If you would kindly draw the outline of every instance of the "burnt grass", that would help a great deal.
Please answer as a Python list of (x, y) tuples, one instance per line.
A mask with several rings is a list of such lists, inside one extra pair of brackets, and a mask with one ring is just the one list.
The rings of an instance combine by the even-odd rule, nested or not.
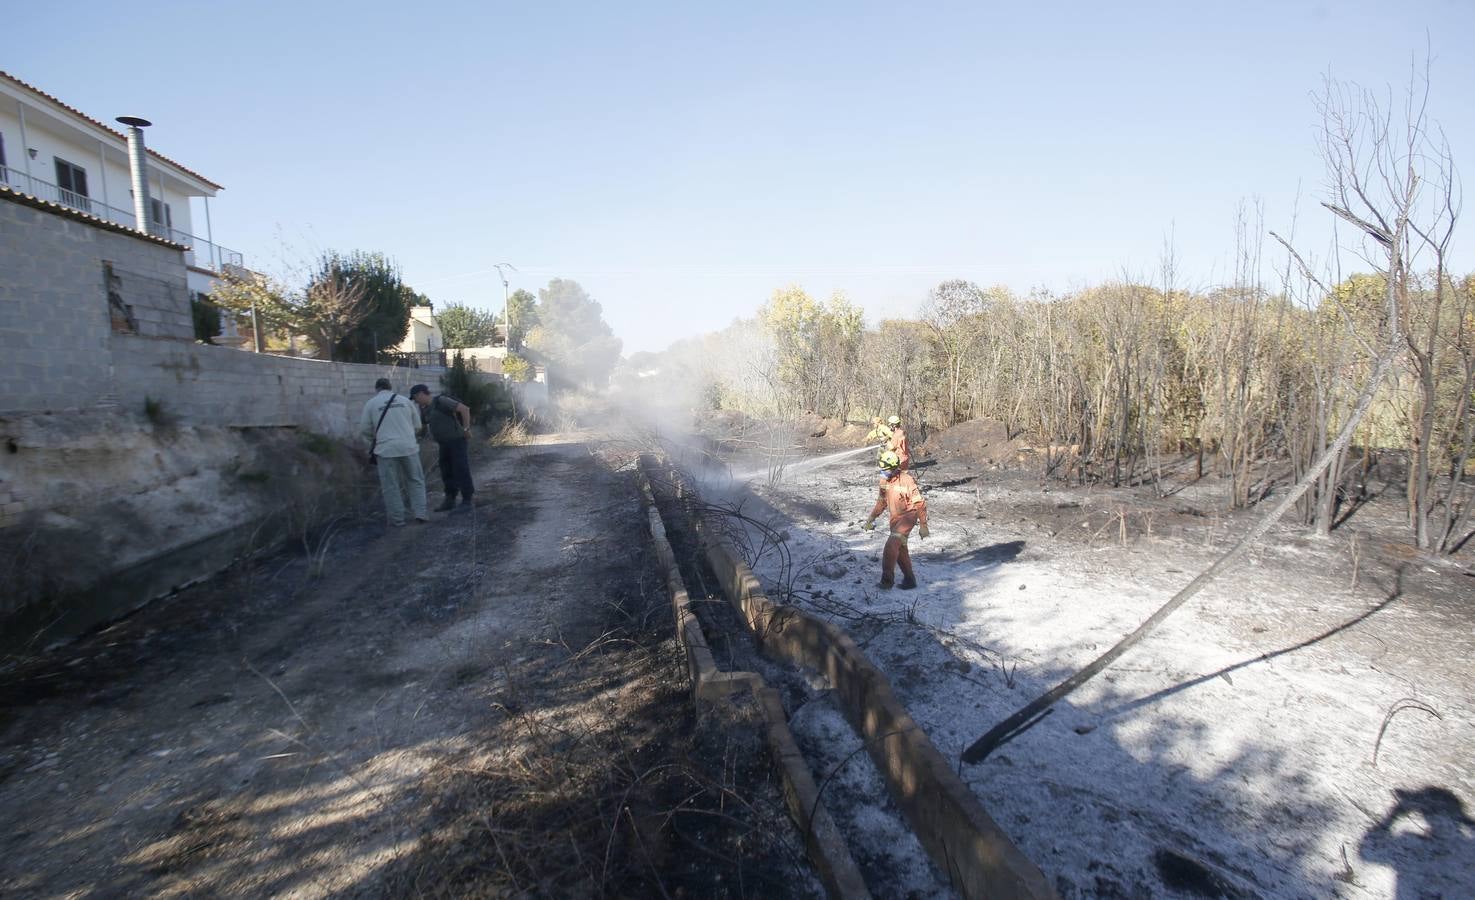
[[(350, 896), (725, 897), (814, 896), (819, 889), (790, 821), (755, 718), (743, 712), (699, 712), (691, 700), (662, 578), (646, 540), (631, 546), (628, 510), (639, 508), (630, 479), (580, 453), (562, 461), (542, 461), (600, 508), (589, 515), (609, 548), (578, 558), (574, 597), (537, 573), (508, 572), (500, 563), (527, 535), (527, 506), (539, 502), (537, 487), (518, 481), (499, 487), (476, 513), (390, 532), (368, 516), (351, 517), (332, 539), (326, 575), (316, 579), (301, 547), (257, 558), (57, 649), (0, 661), (0, 797), (4, 800), (0, 893), (19, 896), (77, 893), (255, 895), (298, 890), (307, 860), (361, 857), (361, 846), (400, 846), (335, 883), (331, 893)], [(344, 822), (315, 823), (299, 838), (272, 838), (286, 817), (322, 815), (296, 801), (375, 758), (361, 725), (390, 691), (424, 683), (423, 711), (388, 724), (405, 748), (437, 747), (429, 771), (372, 791), (376, 801)], [(433, 667), (391, 666), (398, 647), (439, 639), (479, 613), (478, 590), (508, 583), (526, 605), (545, 613), (552, 630), (533, 635), (514, 615), (506, 643)], [(172, 791), (159, 802), (111, 806), (113, 793), (156, 784), (166, 762)], [(256, 762), (261, 733), (279, 729), (288, 760)], [(293, 799), (288, 813), (259, 813), (252, 803), (273, 796)], [(153, 747), (192, 745), (205, 748), (159, 760)], [(125, 853), (120, 844), (157, 848), (151, 854)]]
[[(582, 897), (820, 897), (800, 839), (785, 813), (781, 790), (761, 737), (762, 720), (751, 710), (697, 709), (689, 696), (684, 663), (652, 555), (642, 554), (638, 562), (606, 571), (618, 603), (609, 616), (582, 624), (585, 637), (602, 630), (591, 642), (570, 642), (566, 651), (519, 671), (493, 701), (496, 720), (480, 738), (485, 751), (448, 762), (438, 774), (438, 799), (417, 850), (385, 875), (384, 895)], [(575, 715), (552, 724), (542, 713), (548, 709), (575, 710)]]
[[(520, 704), (504, 707), (497, 737), (505, 749), (444, 766), (430, 826), (414, 852), (385, 875), (383, 895), (576, 897), (581, 896), (767, 897), (814, 896), (804, 885), (814, 882), (771, 775), (756, 716), (695, 711), (688, 695), (672, 682), (684, 672), (663, 649), (630, 647), (589, 657), (578, 673), (581, 692), (625, 688), (640, 698), (619, 708), (621, 719), (580, 731), (551, 728)], [(519, 695), (558, 694), (568, 674), (552, 666), (525, 676)]]

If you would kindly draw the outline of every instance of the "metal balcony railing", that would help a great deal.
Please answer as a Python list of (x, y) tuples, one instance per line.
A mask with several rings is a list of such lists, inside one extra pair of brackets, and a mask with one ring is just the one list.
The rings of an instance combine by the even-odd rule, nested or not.
[(434, 351), (380, 351), (378, 355), (378, 361), (380, 365), (385, 365), (412, 368), (430, 368), (443, 369), (447, 368), (446, 352), (442, 350)]
[[(10, 167), (0, 166), (0, 183), (23, 193), (66, 206), (128, 228), (136, 228), (136, 218), (133, 210), (123, 210), (103, 203), (96, 199), (58, 186)], [(185, 264), (220, 274), (226, 266), (243, 267), (242, 254), (178, 229), (174, 229), (158, 222), (151, 222), (149, 233), (188, 247), (185, 256)]]
[(57, 192), (61, 203), (79, 210), (90, 213), (92, 209), (91, 199), (84, 195), (62, 188), (57, 188)]

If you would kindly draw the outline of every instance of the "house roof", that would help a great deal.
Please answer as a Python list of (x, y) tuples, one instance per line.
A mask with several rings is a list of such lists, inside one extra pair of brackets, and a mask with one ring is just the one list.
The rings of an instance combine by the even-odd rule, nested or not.
[(190, 249), (189, 247), (143, 231), (113, 222), (67, 206), (16, 190), (5, 184), (0, 184), (0, 199), (39, 209), (64, 217), (84, 222), (101, 229), (115, 232), (148, 241), (181, 251)]
[[(114, 135), (126, 143), (127, 138), (124, 133), (69, 105), (52, 95), (0, 69), (0, 78), (24, 89), (48, 101), (62, 109)], [(224, 190), (223, 186), (216, 183), (150, 148), (145, 147), (149, 155), (195, 178), (217, 190)]]

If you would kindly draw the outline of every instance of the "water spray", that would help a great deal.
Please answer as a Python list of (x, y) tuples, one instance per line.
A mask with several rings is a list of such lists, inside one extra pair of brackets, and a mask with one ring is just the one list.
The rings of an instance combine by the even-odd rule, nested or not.
[[(784, 467), (783, 474), (788, 475), (822, 467), (846, 458), (870, 451), (875, 451), (884, 445), (879, 443), (849, 450), (841, 451), (823, 456), (801, 461)], [(739, 482), (748, 481), (761, 476), (767, 476), (770, 472), (769, 468), (751, 470), (740, 473), (733, 473), (732, 479)]]

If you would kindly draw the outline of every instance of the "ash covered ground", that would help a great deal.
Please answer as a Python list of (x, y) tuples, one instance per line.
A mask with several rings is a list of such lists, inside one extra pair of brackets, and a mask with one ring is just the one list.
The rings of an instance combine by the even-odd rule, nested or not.
[[(1044, 720), (961, 773), (992, 814), (1067, 897), (1210, 896), (1475, 897), (1475, 702), (1468, 665), (1475, 655), (1475, 585), (1466, 560), (1425, 556), (1408, 547), (1396, 491), (1363, 507), (1327, 540), (1285, 522), (1243, 560), (1101, 675), (1056, 706)], [(1161, 495), (1153, 486), (1113, 489), (1042, 484), (1037, 472), (1002, 466), (957, 440), (948, 457), (924, 459), (915, 472), (928, 497), (932, 536), (911, 542), (921, 590), (877, 590), (883, 529), (860, 531), (877, 483), (869, 453), (814, 467), (790, 464), (773, 483), (774, 467), (749, 455), (707, 472), (707, 495), (773, 527), (747, 529), (768, 592), (842, 623), (881, 667), (943, 754), (954, 757), (994, 724), (1110, 647), (1222, 553), (1263, 511), (1225, 512), (1220, 480), (1170, 474)], [(798, 711), (795, 725), (833, 721)]]

